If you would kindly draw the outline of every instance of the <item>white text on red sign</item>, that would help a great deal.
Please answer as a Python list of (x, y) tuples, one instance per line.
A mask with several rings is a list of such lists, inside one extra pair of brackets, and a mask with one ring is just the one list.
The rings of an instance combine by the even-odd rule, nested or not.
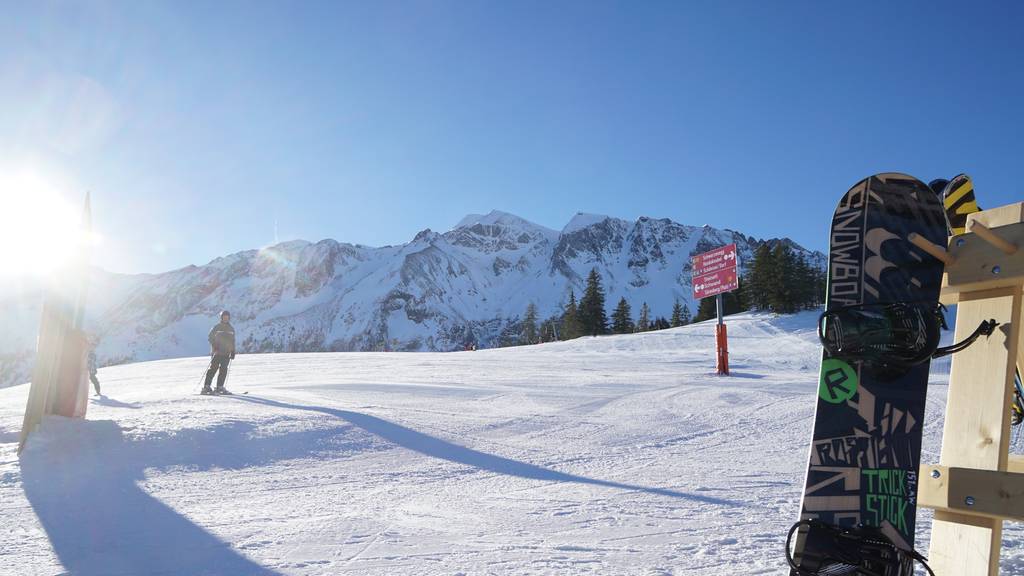
[(693, 295), (695, 299), (700, 299), (735, 290), (738, 288), (738, 278), (735, 268), (731, 268), (726, 270), (721, 270), (693, 278)]
[(692, 279), (698, 276), (737, 267), (736, 248), (736, 244), (730, 244), (702, 254), (693, 256), (691, 260), (691, 269)]

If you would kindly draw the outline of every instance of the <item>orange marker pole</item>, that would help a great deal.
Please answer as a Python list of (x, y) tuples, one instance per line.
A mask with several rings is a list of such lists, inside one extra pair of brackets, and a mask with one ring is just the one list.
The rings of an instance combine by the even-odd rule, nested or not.
[(727, 327), (724, 323), (724, 311), (722, 294), (717, 294), (716, 299), (718, 322), (716, 326), (717, 375), (729, 375), (728, 358)]

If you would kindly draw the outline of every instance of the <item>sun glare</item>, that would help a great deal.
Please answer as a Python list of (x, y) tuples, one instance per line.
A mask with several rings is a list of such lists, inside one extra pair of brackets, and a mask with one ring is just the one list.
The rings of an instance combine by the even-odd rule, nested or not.
[(0, 277), (32, 275), (42, 276), (53, 272), (68, 262), (77, 253), (83, 239), (81, 228), (81, 205), (76, 207), (69, 202), (69, 192), (54, 178), (48, 178), (41, 173), (23, 170), (11, 171), (0, 169)]

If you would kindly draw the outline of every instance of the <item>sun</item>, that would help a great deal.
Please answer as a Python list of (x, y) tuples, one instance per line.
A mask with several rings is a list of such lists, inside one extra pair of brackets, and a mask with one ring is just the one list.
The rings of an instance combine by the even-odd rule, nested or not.
[(57, 178), (28, 168), (6, 169), (0, 166), (0, 277), (39, 276), (50, 274), (69, 262), (78, 252), (84, 239), (81, 227), (81, 208), (76, 208), (68, 201), (72, 192)]

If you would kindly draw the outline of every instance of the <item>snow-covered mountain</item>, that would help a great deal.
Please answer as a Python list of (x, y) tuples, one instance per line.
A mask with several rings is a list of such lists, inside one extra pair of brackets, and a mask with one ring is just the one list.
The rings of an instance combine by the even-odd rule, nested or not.
[[(578, 214), (559, 232), (496, 210), (486, 215), (470, 215), (445, 234), (424, 229), (406, 244), (376, 248), (325, 240), (316, 243), (292, 241), (222, 257), (206, 264), (153, 275), (117, 275), (95, 270), (90, 285), (88, 326), (101, 340), (98, 352), (101, 364), (201, 355), (207, 350), (206, 334), (221, 309), (231, 310), (241, 350), (250, 352), (349, 351), (361, 350), (440, 351), (458, 349), (472, 341), (483, 347), (495, 345), (503, 332), (514, 326), (530, 302), (536, 303), (542, 319), (560, 312), (573, 289), (579, 298), (588, 272), (596, 266), (602, 277), (610, 309), (623, 295), (636, 310), (646, 301), (655, 315), (668, 316), (675, 298), (697, 311), (690, 292), (690, 256), (735, 241), (742, 268), (762, 242), (786, 242), (820, 267), (825, 255), (805, 250), (786, 239), (759, 240), (734, 231), (683, 225), (670, 220), (642, 217), (633, 222), (600, 215)], [(15, 329), (0, 337), (0, 387), (25, 381), (34, 345), (39, 303), (38, 289), (25, 286), (0, 296), (0, 318)]]

